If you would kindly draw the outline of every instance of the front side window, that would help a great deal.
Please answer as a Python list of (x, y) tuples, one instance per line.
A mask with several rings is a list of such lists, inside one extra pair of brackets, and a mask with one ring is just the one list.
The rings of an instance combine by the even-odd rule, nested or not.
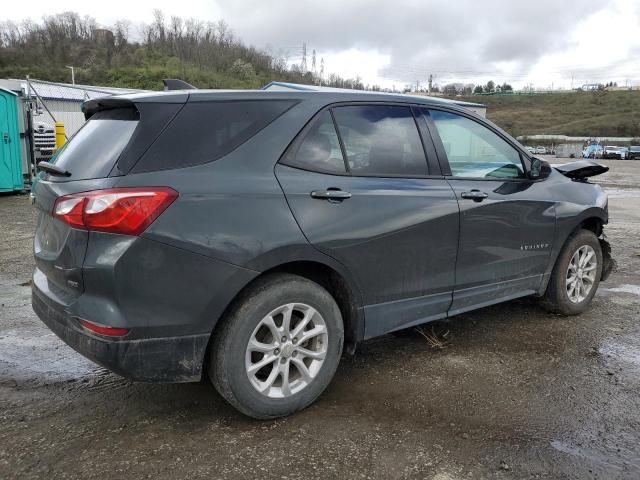
[(346, 169), (338, 137), (329, 111), (325, 111), (315, 119), (311, 125), (303, 134), (300, 140), (295, 142), (283, 158), (282, 163), (307, 170), (337, 174), (346, 174)]
[(409, 107), (390, 105), (371, 105), (367, 106), (344, 106), (332, 108), (337, 127), (344, 146), (350, 171), (353, 176), (363, 175), (370, 176), (424, 176), (428, 174), (426, 157), (413, 115)]
[(519, 152), (512, 146), (499, 136), (486, 127), (472, 120), (460, 115), (431, 109), (430, 114), (444, 147), (453, 177), (478, 178), (525, 178), (525, 173)]

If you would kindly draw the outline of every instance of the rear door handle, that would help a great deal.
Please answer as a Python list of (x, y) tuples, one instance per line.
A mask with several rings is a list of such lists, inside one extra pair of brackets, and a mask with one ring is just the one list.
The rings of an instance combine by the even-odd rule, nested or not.
[(471, 199), (475, 201), (476, 202), (480, 202), (487, 198), (489, 196), (487, 193), (474, 189), (472, 190), (467, 192), (463, 192), (461, 193), (461, 197), (465, 199)]
[(350, 192), (344, 191), (340, 189), (334, 188), (330, 188), (325, 190), (315, 190), (310, 193), (311, 197), (317, 199), (322, 199), (331, 201), (338, 202), (351, 198), (352, 194)]

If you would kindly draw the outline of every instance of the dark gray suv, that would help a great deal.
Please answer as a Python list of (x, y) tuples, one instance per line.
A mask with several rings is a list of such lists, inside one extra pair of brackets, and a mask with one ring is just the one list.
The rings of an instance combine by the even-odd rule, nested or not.
[(607, 169), (585, 160), (556, 168), (534, 157), (502, 130), (451, 101), (361, 92), (325, 91), (274, 92), (193, 90), (120, 96), (88, 101), (84, 106), (87, 123), (50, 163), (43, 163), (34, 194), (39, 216), (34, 248), (33, 307), (42, 320), (71, 347), (110, 370), (137, 381), (194, 382), (207, 374), (221, 395), (243, 413), (258, 418), (273, 418), (300, 410), (315, 400), (331, 381), (343, 351), (353, 352), (358, 341), (522, 296), (538, 296), (551, 311), (571, 315), (585, 311), (610, 266), (609, 248), (601, 232), (607, 221), (607, 195), (585, 178)]

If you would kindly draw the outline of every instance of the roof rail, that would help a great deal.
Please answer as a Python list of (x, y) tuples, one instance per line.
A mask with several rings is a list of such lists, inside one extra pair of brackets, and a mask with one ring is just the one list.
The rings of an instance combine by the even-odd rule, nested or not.
[(163, 79), (164, 89), (165, 91), (176, 90), (194, 90), (198, 88), (182, 80), (178, 79)]

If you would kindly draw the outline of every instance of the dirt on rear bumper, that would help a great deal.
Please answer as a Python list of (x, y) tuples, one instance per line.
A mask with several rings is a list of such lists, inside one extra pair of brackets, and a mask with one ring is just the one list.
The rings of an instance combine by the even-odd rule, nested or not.
[(32, 305), (36, 314), (51, 330), (73, 349), (98, 364), (122, 376), (136, 381), (168, 383), (196, 382), (200, 380), (202, 372), (202, 360), (210, 335), (204, 334), (165, 338), (126, 340), (107, 340), (91, 334), (78, 327), (75, 321), (50, 302), (42, 292), (34, 285), (32, 289)]

